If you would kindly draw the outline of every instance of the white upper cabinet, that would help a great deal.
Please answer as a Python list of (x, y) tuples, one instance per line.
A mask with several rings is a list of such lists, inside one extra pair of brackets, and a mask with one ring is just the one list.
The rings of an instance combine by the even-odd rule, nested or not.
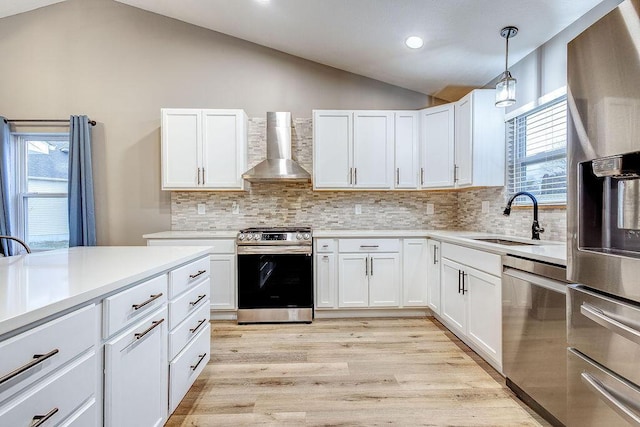
[(395, 114), (395, 169), (394, 188), (399, 189), (417, 189), (419, 184), (420, 175), (419, 170), (419, 124), (420, 116), (418, 111), (397, 111)]
[(183, 109), (162, 109), (162, 190), (244, 190), (244, 180), (240, 177), (247, 167), (247, 117), (243, 110)]
[(421, 188), (445, 188), (454, 186), (454, 140), (455, 125), (454, 116), (454, 104), (446, 104), (441, 106), (431, 107), (420, 111), (421, 131)]
[(356, 111), (354, 115), (354, 180), (354, 188), (371, 189), (388, 189), (393, 188), (393, 150), (394, 128), (394, 113), (382, 111)]
[(503, 109), (494, 106), (495, 89), (476, 89), (455, 103), (455, 183), (457, 187), (472, 186), (503, 186), (505, 178), (505, 129)]
[(393, 189), (394, 143), (394, 113), (386, 111), (339, 111), (317, 110), (314, 114), (314, 189)]
[(314, 188), (322, 189), (351, 188), (353, 179), (352, 172), (353, 119), (353, 113), (349, 111), (335, 111), (324, 110), (313, 112), (313, 131), (314, 135), (313, 148), (313, 172), (314, 176), (313, 181)]

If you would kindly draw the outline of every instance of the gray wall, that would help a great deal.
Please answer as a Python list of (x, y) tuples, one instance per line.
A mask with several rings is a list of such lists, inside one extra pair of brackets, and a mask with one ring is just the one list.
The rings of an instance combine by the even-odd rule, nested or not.
[(93, 130), (95, 185), (99, 245), (143, 244), (141, 234), (170, 229), (170, 192), (160, 192), (160, 107), (243, 108), (250, 117), (264, 117), (267, 110), (290, 110), (294, 117), (311, 117), (311, 109), (417, 109), (430, 105), (431, 97), (298, 58), (273, 50), (108, 0), (69, 0), (62, 3), (19, 15), (0, 19), (0, 47), (4, 60), (0, 72), (0, 114), (10, 118), (65, 118), (72, 114), (86, 114), (99, 123)]

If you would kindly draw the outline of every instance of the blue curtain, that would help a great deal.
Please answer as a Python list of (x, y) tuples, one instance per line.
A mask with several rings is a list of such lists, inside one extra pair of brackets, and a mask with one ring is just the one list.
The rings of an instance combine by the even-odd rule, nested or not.
[(69, 247), (80, 246), (96, 246), (95, 210), (94, 203), (93, 180), (91, 156), (91, 131), (88, 116), (70, 116), (69, 157), (68, 205), (69, 209)]
[[(10, 172), (11, 145), (10, 136), (10, 129), (9, 125), (4, 117), (0, 116), (0, 235), (11, 235), (10, 216), (11, 207), (10, 184), (11, 173)], [(13, 249), (11, 244), (5, 239), (0, 239), (0, 251), (6, 256), (13, 255)]]

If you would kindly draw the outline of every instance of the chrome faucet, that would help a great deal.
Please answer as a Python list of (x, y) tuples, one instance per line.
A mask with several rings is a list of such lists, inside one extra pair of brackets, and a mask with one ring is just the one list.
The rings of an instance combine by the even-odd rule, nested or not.
[(544, 228), (541, 228), (538, 222), (538, 205), (537, 200), (534, 195), (528, 192), (521, 191), (513, 195), (509, 200), (504, 210), (503, 215), (509, 216), (511, 212), (511, 206), (515, 198), (521, 195), (527, 196), (532, 199), (533, 205), (533, 213), (532, 236), (532, 240), (540, 240), (540, 233), (544, 232)]

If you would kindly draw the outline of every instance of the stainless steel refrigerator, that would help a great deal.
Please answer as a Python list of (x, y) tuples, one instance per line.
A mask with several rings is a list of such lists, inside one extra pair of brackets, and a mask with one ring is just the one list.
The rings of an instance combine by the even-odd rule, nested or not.
[(597, 426), (640, 425), (640, 0), (627, 0), (568, 44), (569, 167), (567, 217), (568, 227), (568, 279), (577, 285), (570, 286), (568, 296), (568, 426)]

